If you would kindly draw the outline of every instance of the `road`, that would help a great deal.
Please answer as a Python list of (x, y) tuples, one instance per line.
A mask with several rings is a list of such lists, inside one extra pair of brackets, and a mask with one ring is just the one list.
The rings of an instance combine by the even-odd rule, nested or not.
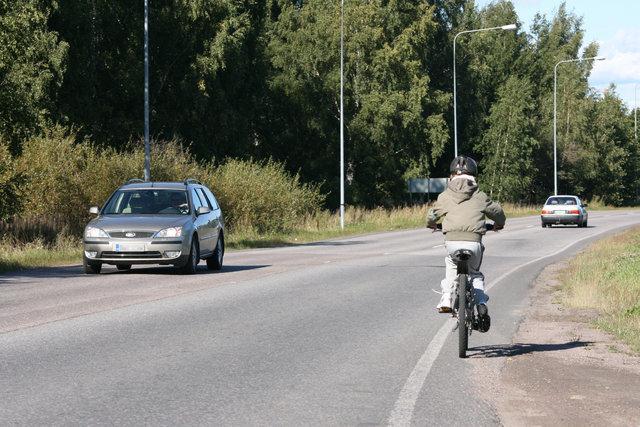
[(566, 228), (541, 229), (538, 218), (510, 219), (504, 232), (487, 234), (483, 268), (490, 290), (491, 332), (471, 335), (471, 359), (458, 359), (452, 319), (434, 311), (439, 297), (435, 292), (444, 273), (442, 235), (425, 230), (384, 233), (289, 247), (227, 253), (224, 272), (210, 274), (202, 263), (198, 275), (181, 277), (168, 268), (139, 267), (126, 274), (108, 266), (99, 277), (82, 275), (79, 266), (0, 275), (0, 418), (3, 424), (40, 425), (98, 424), (151, 425), (199, 424), (250, 425), (456, 424), (497, 425), (498, 417), (483, 397), (482, 382), (473, 377), (471, 364), (500, 354), (488, 349), (509, 345), (528, 301), (528, 287), (544, 266), (573, 254), (594, 240), (640, 222), (640, 211), (591, 212), (588, 229)]

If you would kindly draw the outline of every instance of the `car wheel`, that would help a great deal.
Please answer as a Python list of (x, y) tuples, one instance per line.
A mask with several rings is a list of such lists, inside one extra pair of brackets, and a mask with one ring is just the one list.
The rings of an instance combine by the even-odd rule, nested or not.
[(583, 227), (586, 228), (588, 224), (588, 222), (587, 222), (588, 220), (585, 220), (583, 223)]
[(179, 271), (183, 274), (194, 274), (196, 271), (200, 260), (199, 253), (198, 243), (198, 239), (197, 235), (193, 235), (192, 242), (190, 252), (187, 262), (185, 264)]
[(88, 274), (99, 274), (101, 270), (102, 264), (99, 262), (91, 262), (85, 257), (87, 256), (83, 256), (83, 268), (85, 273)]
[(215, 250), (214, 249), (213, 255), (206, 260), (207, 266), (209, 270), (214, 270), (218, 271), (222, 269), (225, 246), (224, 245), (224, 237), (221, 231), (218, 239)]
[(124, 265), (118, 265), (116, 266), (117, 270), (122, 271), (129, 271), (131, 268), (132, 267), (131, 264), (126, 264)]
[(541, 223), (542, 228), (546, 228), (548, 225), (545, 223)]

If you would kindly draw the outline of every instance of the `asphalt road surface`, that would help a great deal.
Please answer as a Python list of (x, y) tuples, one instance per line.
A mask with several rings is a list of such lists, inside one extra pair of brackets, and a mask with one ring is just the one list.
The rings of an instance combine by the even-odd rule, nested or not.
[(588, 228), (562, 227), (542, 230), (537, 217), (509, 220), (505, 231), (487, 234), (483, 268), (489, 287), (492, 330), (485, 334), (474, 333), (470, 340), (470, 359), (459, 359), (452, 318), (434, 311), (439, 297), (435, 292), (444, 273), (442, 234), (423, 230), (384, 233), (290, 247), (227, 253), (224, 271), (210, 274), (202, 264), (196, 276), (180, 276), (167, 267), (136, 267), (130, 272), (120, 272), (109, 266), (98, 276), (83, 275), (79, 266), (0, 275), (0, 423), (30, 425), (141, 425), (209, 424), (224, 425), (403, 425), (414, 424), (497, 425), (498, 417), (485, 400), (482, 382), (472, 377), (471, 362), (502, 355), (490, 349), (508, 347), (526, 305), (530, 283), (544, 266), (576, 253), (591, 241), (640, 223), (640, 211), (591, 212)]

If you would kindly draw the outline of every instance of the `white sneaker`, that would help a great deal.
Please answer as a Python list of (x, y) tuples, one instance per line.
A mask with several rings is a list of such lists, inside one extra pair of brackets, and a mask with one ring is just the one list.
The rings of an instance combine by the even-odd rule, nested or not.
[(436, 307), (439, 313), (451, 313), (452, 311), (452, 298), (451, 293), (443, 293), (441, 299), (439, 303)]

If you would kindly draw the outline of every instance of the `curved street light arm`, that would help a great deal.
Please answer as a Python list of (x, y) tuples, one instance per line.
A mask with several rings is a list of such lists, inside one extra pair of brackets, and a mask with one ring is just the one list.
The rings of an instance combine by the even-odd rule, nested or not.
[(456, 72), (456, 43), (457, 39), (460, 35), (485, 31), (498, 30), (513, 30), (517, 29), (516, 24), (509, 24), (507, 25), (462, 31), (457, 33), (454, 37), (453, 42), (453, 92), (454, 114), (454, 156), (457, 157), (458, 155), (457, 130), (457, 95)]

